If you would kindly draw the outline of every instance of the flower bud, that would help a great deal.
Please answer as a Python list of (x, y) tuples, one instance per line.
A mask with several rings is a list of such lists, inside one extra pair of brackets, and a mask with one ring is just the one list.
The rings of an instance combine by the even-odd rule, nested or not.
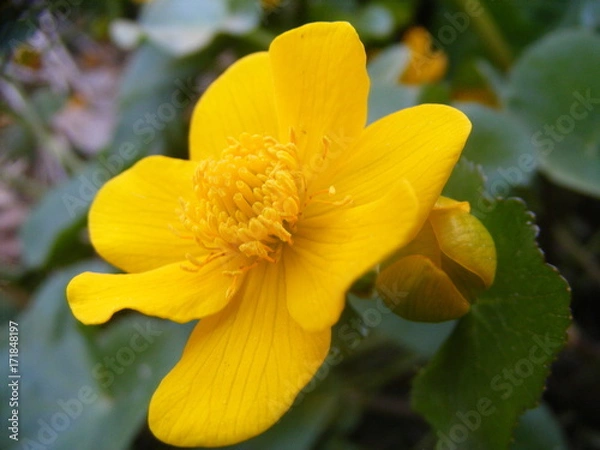
[(493, 285), (496, 269), (496, 250), (492, 237), (482, 223), (471, 214), (468, 202), (460, 202), (444, 197), (440, 197), (422, 228), (413, 241), (399, 251), (388, 261), (384, 264), (376, 282), (376, 287), (386, 303), (397, 315), (410, 320), (428, 322), (437, 322), (459, 318), (468, 312), (471, 304), (479, 293)]

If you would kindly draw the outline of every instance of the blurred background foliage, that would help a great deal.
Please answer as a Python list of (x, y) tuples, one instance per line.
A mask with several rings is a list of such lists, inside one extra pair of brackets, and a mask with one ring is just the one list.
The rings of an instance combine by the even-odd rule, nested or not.
[[(513, 449), (600, 449), (600, 257), (600, 3), (596, 0), (280, 0), (104, 0), (11, 0), (0, 5), (0, 302), (2, 358), (6, 361), (8, 319), (19, 322), (21, 333), (21, 443), (13, 443), (3, 430), (1, 448), (84, 449), (167, 449), (153, 438), (145, 424), (148, 401), (156, 385), (177, 360), (191, 328), (130, 313), (121, 314), (104, 327), (84, 327), (72, 318), (63, 293), (69, 278), (85, 269), (113, 270), (95, 257), (86, 233), (86, 213), (96, 191), (107, 180), (150, 153), (186, 158), (189, 117), (194, 103), (211, 81), (240, 56), (267, 48), (274, 35), (310, 21), (350, 20), (366, 45), (372, 86), (369, 102), (369, 122), (401, 108), (425, 102), (449, 103), (465, 111), (475, 126), (446, 194), (471, 202), (474, 214), (482, 219), (504, 252), (500, 276), (505, 283), (486, 294), (488, 299), (532, 299), (527, 318), (517, 324), (527, 330), (547, 326), (552, 318), (538, 317), (540, 305), (564, 304), (566, 289), (556, 274), (541, 267), (533, 239), (537, 232), (521, 203), (496, 199), (521, 196), (536, 215), (540, 247), (571, 284), (573, 320), (566, 346), (555, 361), (541, 404), (520, 417), (511, 445)], [(444, 402), (444, 389), (478, 392), (477, 380), (457, 371), (451, 380), (429, 369), (418, 377), (411, 408), (410, 382), (428, 360), (442, 361), (449, 351), (459, 359), (485, 357), (465, 345), (464, 331), (487, 343), (482, 323), (419, 324), (380, 312), (370, 323), (374, 305), (361, 297), (358, 283), (334, 335), (336, 352), (287, 415), (269, 431), (235, 449), (433, 449), (437, 436), (417, 410), (439, 429), (440, 418), (431, 411)], [(433, 53), (444, 52), (445, 64), (439, 76), (421, 84), (400, 81), (412, 55), (402, 36), (415, 25), (429, 30)], [(499, 337), (496, 352), (520, 346), (519, 333)], [(515, 417), (532, 404), (510, 399), (505, 417)], [(136, 332), (149, 344), (143, 351), (125, 351)], [(435, 57), (426, 52), (416, 64), (423, 72)], [(4, 423), (10, 412), (4, 394), (0, 409)], [(428, 396), (430, 378), (443, 387)], [(508, 420), (506, 432), (513, 430), (514, 421)], [(539, 388), (531, 387), (534, 404)], [(540, 390), (545, 374), (537, 374)]]

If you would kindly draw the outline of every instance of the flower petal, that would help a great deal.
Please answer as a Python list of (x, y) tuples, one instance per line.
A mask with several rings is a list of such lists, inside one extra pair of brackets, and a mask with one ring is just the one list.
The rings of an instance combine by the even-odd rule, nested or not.
[(416, 220), (419, 210), (418, 202), (409, 184), (405, 182), (395, 182), (379, 200), (366, 205), (333, 208), (330, 212), (303, 220), (294, 236), (294, 245), (285, 249), (283, 254), (289, 311), (296, 321), (307, 330), (320, 330), (331, 326), (338, 320), (344, 306), (345, 292), (356, 279), (396, 249), (406, 244), (416, 233), (420, 225)]
[(397, 261), (381, 272), (377, 278), (376, 285), (387, 305), (398, 315), (409, 320), (428, 322), (439, 322), (458, 318), (469, 312), (470, 304), (459, 292), (445, 272), (437, 267), (427, 258), (421, 255), (411, 255)]
[(350, 195), (356, 203), (360, 204), (381, 197), (381, 193), (386, 191), (389, 185), (402, 178), (406, 179), (414, 189), (421, 208), (420, 222), (423, 223), (437, 199), (463, 149), (471, 128), (471, 124), (465, 115), (456, 109), (448, 106), (428, 104), (405, 109), (385, 117), (367, 127), (354, 148), (322, 176), (323, 187), (334, 186), (339, 195)]
[(300, 390), (308, 383), (327, 355), (330, 343), (330, 330), (314, 333), (305, 332), (294, 322), (287, 312), (283, 279), (275, 264), (262, 264), (250, 271), (236, 298), (220, 313), (202, 320), (193, 331), (179, 363), (161, 382), (151, 401), (149, 415), (150, 428), (160, 440), (179, 446), (221, 446), (236, 443), (257, 435), (272, 425), (289, 409)]
[(308, 162), (315, 153), (323, 151), (323, 138), (327, 137), (333, 146), (344, 147), (357, 138), (366, 122), (369, 81), (366, 69), (366, 58), (364, 48), (354, 28), (346, 22), (330, 23), (313, 23), (288, 31), (275, 39), (269, 49), (272, 64), (277, 106), (280, 122), (280, 137), (282, 141), (289, 139), (290, 128), (294, 131), (301, 161)]
[(229, 67), (204, 93), (194, 109), (190, 127), (190, 160), (200, 160), (211, 156), (216, 157), (228, 146), (227, 137), (238, 139), (242, 132), (266, 134), (277, 138), (279, 129), (276, 115), (273, 83), (269, 55), (265, 52), (260, 52), (242, 58)]
[(184, 270), (181, 263), (170, 264), (147, 272), (132, 274), (108, 274), (85, 272), (72, 279), (67, 288), (67, 296), (69, 304), (75, 317), (85, 324), (99, 324), (108, 321), (115, 312), (125, 309), (133, 309), (145, 314), (168, 319), (178, 322), (186, 322), (218, 312), (226, 305), (235, 287), (233, 277), (222, 274), (224, 270), (230, 270), (236, 268), (235, 262), (230, 259), (221, 258), (212, 260), (195, 272)]
[(200, 248), (194, 241), (177, 236), (169, 227), (181, 224), (176, 212), (179, 205), (179, 197), (193, 197), (192, 176), (198, 163), (159, 156), (152, 156), (143, 159), (132, 167), (106, 183), (99, 191), (92, 205), (89, 215), (89, 228), (91, 240), (96, 250), (105, 260), (127, 272), (139, 272), (154, 269), (163, 265), (184, 260), (186, 253), (199, 254)]

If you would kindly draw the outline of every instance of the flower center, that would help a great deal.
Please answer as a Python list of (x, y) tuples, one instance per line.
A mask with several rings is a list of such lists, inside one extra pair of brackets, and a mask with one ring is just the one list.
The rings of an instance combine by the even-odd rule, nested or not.
[(180, 219), (187, 230), (192, 233), (197, 243), (217, 256), (233, 252), (240, 253), (256, 261), (260, 259), (272, 262), (277, 261), (283, 243), (292, 244), (292, 236), (301, 208), (301, 200), (304, 196), (304, 178), (299, 170), (295, 143), (282, 144), (270, 136), (243, 134), (237, 140), (229, 137), (229, 146), (222, 151), (219, 159), (212, 158), (201, 161), (196, 170), (193, 181), (196, 198), (191, 201), (181, 201)]

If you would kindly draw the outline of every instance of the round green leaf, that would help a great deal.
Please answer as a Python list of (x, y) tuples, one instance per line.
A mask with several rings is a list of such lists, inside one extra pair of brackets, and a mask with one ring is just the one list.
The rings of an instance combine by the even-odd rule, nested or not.
[(530, 141), (530, 136), (526, 129), (511, 115), (505, 112), (495, 110), (476, 104), (462, 104), (458, 106), (469, 118), (474, 126), (463, 151), (463, 156), (477, 164), (481, 165), (487, 179), (487, 186), (493, 196), (507, 196), (511, 189), (517, 186), (525, 185), (529, 182), (537, 167), (537, 157)]
[(357, 29), (360, 35), (364, 38), (383, 38), (389, 35), (393, 31), (394, 25), (394, 20), (389, 10), (384, 6), (377, 4), (368, 4), (359, 12), (353, 24)]
[(194, 2), (187, 0), (154, 0), (146, 5), (141, 15), (139, 23), (141, 28), (150, 40), (174, 55), (181, 56), (194, 52), (208, 45), (216, 34), (223, 32), (237, 35), (248, 32), (257, 26), (260, 19), (260, 7), (249, 2), (241, 2), (217, 0), (204, 0), (200, 2)]
[(397, 85), (401, 75), (409, 61), (410, 53), (407, 47), (403, 45), (397, 44), (386, 48), (377, 54), (368, 64), (368, 72), (371, 82), (375, 84), (388, 84)]
[(539, 155), (541, 167), (545, 174), (557, 183), (586, 194), (600, 196), (600, 115), (600, 37), (585, 30), (569, 30), (552, 33), (525, 52), (514, 68), (511, 75), (508, 102), (509, 109), (517, 115), (529, 129), (531, 142)]

